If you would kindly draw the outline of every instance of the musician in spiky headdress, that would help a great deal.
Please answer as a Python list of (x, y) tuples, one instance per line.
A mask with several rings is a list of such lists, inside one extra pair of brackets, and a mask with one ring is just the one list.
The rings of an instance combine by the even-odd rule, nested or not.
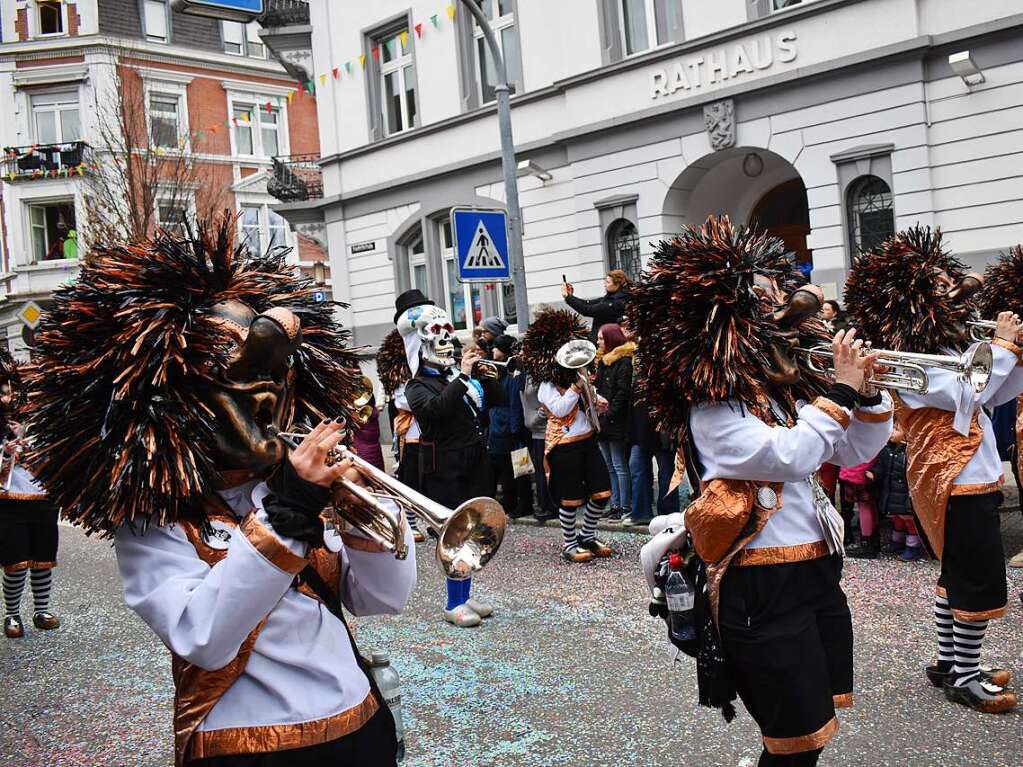
[[(1018, 245), (1001, 254), (997, 261), (990, 263), (985, 270), (983, 286), (977, 300), (980, 318), (994, 318), (1000, 310), (1010, 310), (1023, 317), (1023, 246)], [(1023, 454), (1020, 449), (1023, 448), (1023, 395), (1015, 402), (1015, 442), (1012, 446), (1011, 464), (1018, 486), (1023, 486)], [(1023, 549), (1009, 560), (1009, 567), (1023, 567)], [(1004, 411), (1000, 411), (993, 416), (996, 423)], [(1011, 408), (1007, 404), (1004, 409), (1011, 412)]]
[(1007, 593), (998, 510), (1001, 500), (1002, 467), (991, 422), (983, 408), (1012, 400), (1023, 391), (1023, 376), (1018, 371), (1020, 349), (1016, 344), (1021, 322), (1013, 312), (990, 308), (997, 320), (992, 345), (971, 345), (966, 322), (974, 316), (976, 295), (983, 282), (979, 274), (967, 274), (964, 265), (943, 247), (941, 231), (918, 226), (902, 232), (854, 260), (846, 285), (846, 305), (855, 322), (878, 347), (949, 356), (956, 361), (964, 351), (985, 372), (986, 386), (947, 368), (924, 364), (926, 391), (900, 391), (899, 421), (906, 433), (907, 473), (914, 511), (927, 546), (942, 562), (934, 611), (938, 640), (938, 661), (925, 670), (931, 683), (943, 688), (948, 699), (984, 712), (1006, 711), (1016, 704), (1016, 696), (1001, 689), (1011, 675), (1002, 669), (981, 670), (978, 656), (988, 621), (1007, 612)]
[(0, 345), (0, 456), (0, 563), (3, 567), (4, 633), (10, 639), (24, 637), (24, 625), (19, 612), (26, 583), (30, 580), (33, 597), (33, 625), (39, 630), (51, 630), (60, 627), (60, 621), (50, 610), (53, 573), (56, 564), (58, 548), (57, 510), (24, 464), (22, 457), (25, 441), (24, 421), (26, 394), (21, 367), (13, 358), (5, 345)]
[[(412, 375), (407, 359), (405, 345), (397, 328), (389, 333), (381, 344), (376, 357), (377, 371), (388, 400), (388, 413), (394, 438), (393, 451), (397, 464), (396, 475), (401, 482), (415, 489), (418, 485), (419, 440), (421, 432), (405, 396), (405, 388)], [(417, 543), (425, 540), (425, 535), (419, 530), (417, 518), (413, 515), (408, 519)]]
[[(326, 538), (321, 512), (331, 501), (331, 486), (352, 467), (330, 451), (347, 435), (337, 417), (349, 417), (361, 376), (331, 306), (314, 301), (315, 286), (287, 265), (283, 248), (254, 256), (235, 242), (236, 219), (229, 216), (182, 236), (162, 232), (151, 242), (96, 249), (77, 282), (60, 289), (37, 334), (36, 367), (29, 376), (32, 449), (27, 460), (69, 521), (114, 540), (127, 602), (172, 651), (175, 686), (176, 765), (217, 757), (217, 764), (250, 764), (255, 753), (265, 765), (292, 764), (306, 751), (337, 762), (358, 751), (372, 764), (394, 764), (396, 744), (387, 707), (374, 692), (342, 622), (324, 614), (323, 603), (340, 615), (335, 593), (357, 614), (400, 611), (415, 581), (414, 556), (400, 562), (354, 532)], [(308, 421), (316, 426), (291, 454), (278, 434)]]
[[(551, 498), (558, 508), (563, 537), (562, 555), (567, 561), (579, 563), (612, 556), (613, 549), (595, 536), (597, 524), (607, 507), (611, 496), (610, 477), (596, 438), (599, 427), (595, 413), (608, 405), (586, 382), (590, 373), (588, 367), (568, 368), (558, 363), (558, 351), (568, 343), (575, 343), (580, 360), (595, 353), (595, 347), (586, 340), (587, 330), (578, 315), (572, 311), (548, 308), (539, 312), (522, 339), (519, 355), (523, 368), (531, 380), (540, 383), (537, 398), (547, 412), (544, 467)], [(576, 530), (577, 512), (585, 506), (581, 531)]]
[[(685, 510), (685, 525), (704, 564), (709, 599), (697, 642), (720, 664), (727, 658), (731, 673), (707, 673), (713, 664), (699, 663), (701, 702), (721, 707), (728, 719), (736, 690), (760, 727), (765, 748), (760, 765), (812, 765), (837, 729), (834, 707), (852, 704), (852, 626), (840, 582), (842, 543), (841, 521), (815, 478), (822, 462), (853, 466), (871, 459), (884, 446), (891, 429), (892, 400), (863, 384), (873, 362), (853, 333), (840, 332), (828, 348), (835, 357), (833, 383), (808, 370), (799, 351), (824, 340), (824, 327), (816, 317), (824, 298), (817, 286), (800, 286), (795, 265), (781, 241), (761, 232), (712, 217), (701, 227), (687, 227), (677, 236), (659, 244), (640, 283), (633, 286), (628, 318), (638, 337), (643, 392), (657, 420), (685, 438), (700, 497)], [(734, 691), (721, 681), (734, 679)], [(721, 643), (724, 653), (708, 650)]]

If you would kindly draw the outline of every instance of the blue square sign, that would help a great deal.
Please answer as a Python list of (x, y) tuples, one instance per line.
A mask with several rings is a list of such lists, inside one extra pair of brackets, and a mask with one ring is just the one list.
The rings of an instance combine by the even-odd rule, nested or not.
[(511, 276), (506, 212), (500, 209), (456, 208), (451, 211), (451, 222), (456, 258), (458, 281), (464, 283), (481, 282), (485, 283), (510, 281)]
[(173, 8), (182, 12), (216, 18), (247, 22), (253, 20), (264, 13), (264, 0), (174, 0)]

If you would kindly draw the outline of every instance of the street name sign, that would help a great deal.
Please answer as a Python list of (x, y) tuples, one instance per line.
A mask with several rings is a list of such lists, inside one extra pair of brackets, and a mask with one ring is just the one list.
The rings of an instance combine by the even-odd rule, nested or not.
[(507, 282), (511, 280), (507, 219), (506, 211), (499, 209), (465, 208), (453, 208), (451, 214), (451, 226), (454, 242), (458, 281), (464, 283), (482, 283)]
[(195, 15), (201, 15), (221, 19), (245, 22), (251, 22), (264, 13), (264, 0), (173, 0), (172, 7), (176, 10)]

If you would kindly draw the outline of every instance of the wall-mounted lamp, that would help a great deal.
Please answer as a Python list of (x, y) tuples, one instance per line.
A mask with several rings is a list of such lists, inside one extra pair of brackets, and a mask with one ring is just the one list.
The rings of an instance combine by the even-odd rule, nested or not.
[(742, 166), (743, 173), (748, 177), (753, 178), (760, 176), (764, 169), (764, 162), (762, 157), (758, 153), (752, 152), (745, 155)]
[(552, 179), (551, 173), (532, 160), (521, 160), (517, 166), (517, 177), (531, 176), (535, 177), (544, 182), (548, 181)]
[(321, 287), (326, 285), (326, 264), (322, 261), (316, 261), (313, 265), (313, 277), (315, 285)]
[(984, 83), (986, 79), (982, 71), (971, 57), (970, 52), (966, 50), (949, 55), (948, 62), (954, 73), (961, 77), (965, 84), (970, 87)]

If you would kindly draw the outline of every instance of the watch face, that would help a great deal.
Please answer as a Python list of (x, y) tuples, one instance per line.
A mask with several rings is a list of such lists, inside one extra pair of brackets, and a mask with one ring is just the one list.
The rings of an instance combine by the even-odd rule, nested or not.
[(777, 505), (778, 499), (777, 494), (770, 486), (762, 486), (757, 489), (756, 498), (757, 505), (766, 509), (772, 509)]

